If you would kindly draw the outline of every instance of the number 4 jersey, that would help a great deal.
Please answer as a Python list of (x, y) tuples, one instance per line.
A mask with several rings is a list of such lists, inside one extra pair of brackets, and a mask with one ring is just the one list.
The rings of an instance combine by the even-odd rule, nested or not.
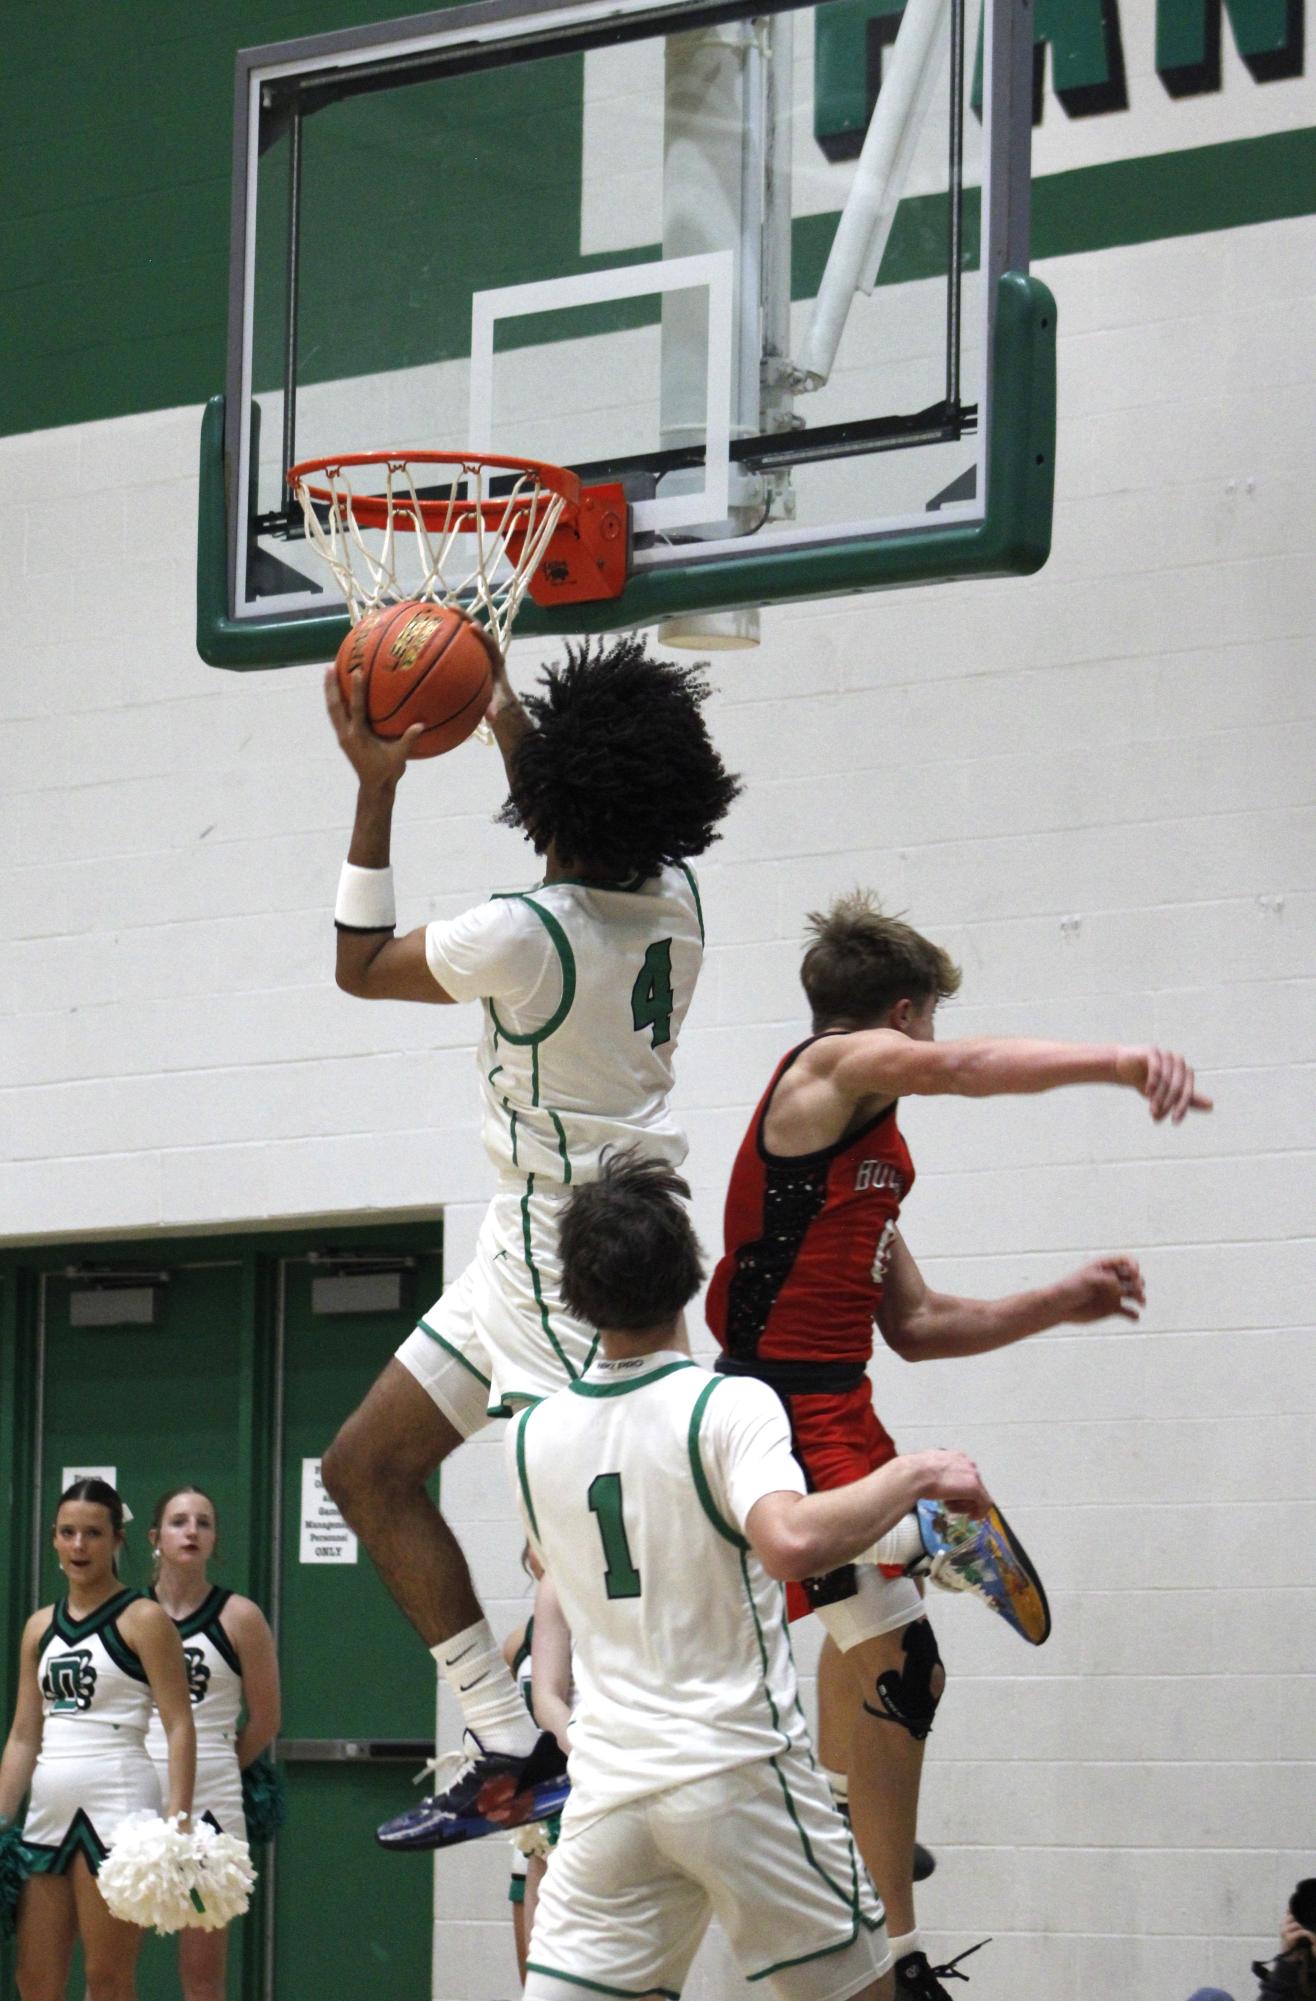
[(455, 1001), (481, 1000), (486, 1018), (480, 1052), (486, 1148), (501, 1174), (564, 1185), (596, 1177), (604, 1149), (636, 1143), (647, 1156), (679, 1165), (687, 1145), (670, 1109), (673, 1054), (702, 960), (704, 930), (692, 871), (683, 865), (626, 886), (559, 880), (526, 892), (497, 896), (456, 918), (427, 926), (425, 952), (435, 979)]
[(804, 1490), (781, 1403), (765, 1385), (711, 1375), (680, 1352), (664, 1351), (626, 1360), (595, 1360), (587, 1376), (524, 1412), (507, 1431), (526, 1523), (557, 1589), (571, 1631), (577, 1702), (572, 1722), (571, 1793), (563, 1824), (575, 1826), (619, 1805), (792, 1749), (810, 1755), (783, 1615), (783, 1587), (769, 1578), (745, 1539), (744, 1526), (754, 1503), (770, 1492)]

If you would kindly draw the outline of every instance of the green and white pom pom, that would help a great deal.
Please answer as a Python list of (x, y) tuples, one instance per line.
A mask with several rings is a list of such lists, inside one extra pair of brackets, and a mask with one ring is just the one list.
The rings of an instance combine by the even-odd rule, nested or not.
[(196, 1917), (191, 1895), (195, 1877), (192, 1837), (180, 1829), (175, 1819), (166, 1820), (154, 1813), (143, 1811), (130, 1814), (119, 1823), (98, 1873), (98, 1887), (113, 1917), (165, 1935), (179, 1931)]
[(256, 1879), (246, 1841), (216, 1829), (203, 1819), (192, 1830), (195, 1872), (193, 1910), (186, 1922), (189, 1928), (208, 1930), (221, 1929), (248, 1910), (252, 1888)]
[(246, 1842), (218, 1831), (204, 1820), (184, 1833), (176, 1822), (148, 1812), (130, 1814), (118, 1826), (97, 1878), (102, 1895), (113, 1916), (166, 1936), (184, 1929), (221, 1929), (247, 1910), (255, 1878)]
[(18, 1902), (24, 1883), (31, 1872), (31, 1853), (23, 1842), (21, 1828), (0, 1822), (0, 1941), (12, 1938), (15, 1930)]

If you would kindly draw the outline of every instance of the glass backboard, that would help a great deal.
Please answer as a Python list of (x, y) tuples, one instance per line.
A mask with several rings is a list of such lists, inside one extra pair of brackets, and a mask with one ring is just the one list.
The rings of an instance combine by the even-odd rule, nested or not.
[(284, 479), (295, 460), (378, 449), (508, 452), (571, 467), (588, 483), (621, 482), (630, 507), (629, 562), (622, 596), (558, 609), (526, 604), (520, 629), (577, 631), (665, 621), (668, 636), (716, 644), (750, 636), (735, 608), (941, 577), (1037, 568), (1049, 549), (1054, 413), (1054, 303), (1026, 271), (1031, 21), (1020, 0), (845, 0), (780, 8), (489, 0), (427, 16), (242, 53), (239, 59), (228, 390), (205, 418), (198, 644), (217, 665), (264, 665), (331, 656), (345, 616)]

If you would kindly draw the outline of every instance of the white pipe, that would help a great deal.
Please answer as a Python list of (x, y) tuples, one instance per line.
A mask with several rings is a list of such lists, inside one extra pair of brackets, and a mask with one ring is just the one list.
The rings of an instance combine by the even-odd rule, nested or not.
[[(662, 249), (665, 258), (728, 248), (737, 252), (738, 323), (748, 309), (756, 323), (758, 291), (758, 230), (747, 250), (743, 231), (744, 155), (749, 109), (744, 100), (746, 54), (752, 33), (748, 24), (735, 23), (668, 36), (665, 49), (664, 196)], [(675, 291), (662, 298), (660, 442), (665, 447), (703, 441), (706, 418), (707, 325), (705, 301), (701, 295)], [(741, 343), (737, 335), (734, 348), (732, 397), (733, 435), (742, 435), (757, 423), (757, 353), (752, 380), (752, 422), (745, 421), (746, 386), (741, 382)]]
[(768, 18), (764, 24), (769, 56), (762, 280), (762, 368), (760, 427), (764, 432), (791, 429), (793, 376), (790, 361), (792, 230), (793, 66), (795, 15), (787, 11)]
[(799, 366), (804, 388), (817, 389), (829, 379), (855, 290), (873, 290), (895, 212), (900, 200), (941, 50), (939, 29), (947, 0), (908, 0), (892, 50), (884, 68), (882, 84), (821, 282)]
[[(764, 165), (767, 83), (764, 54), (755, 22), (745, 21), (689, 31), (666, 38), (665, 73), (663, 256), (732, 249), (736, 258), (735, 318), (731, 363), (731, 436), (753, 435), (759, 428)], [(664, 447), (706, 443), (710, 326), (702, 295), (671, 291), (663, 297), (661, 331), (660, 443)], [(659, 623), (662, 644), (708, 651), (758, 643), (758, 608), (747, 605), (727, 612), (691, 613)], [(761, 511), (759, 484), (732, 466), (728, 518), (686, 531), (691, 540), (745, 532)], [(700, 488), (706, 473), (681, 470), (666, 476), (659, 491), (664, 497)]]

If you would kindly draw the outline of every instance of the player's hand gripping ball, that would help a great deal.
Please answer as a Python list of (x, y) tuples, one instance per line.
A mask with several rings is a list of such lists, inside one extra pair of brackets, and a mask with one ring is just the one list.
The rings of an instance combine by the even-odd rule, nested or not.
[(337, 653), (336, 670), (343, 701), (350, 710), (352, 670), (364, 678), (366, 718), (377, 736), (397, 740), (416, 722), (425, 726), (407, 754), (412, 758), (430, 757), (451, 750), (466, 739), (480, 722), (492, 695), (492, 659), (481, 628), (460, 610), (422, 601), (404, 601), (367, 612), (348, 634)]

